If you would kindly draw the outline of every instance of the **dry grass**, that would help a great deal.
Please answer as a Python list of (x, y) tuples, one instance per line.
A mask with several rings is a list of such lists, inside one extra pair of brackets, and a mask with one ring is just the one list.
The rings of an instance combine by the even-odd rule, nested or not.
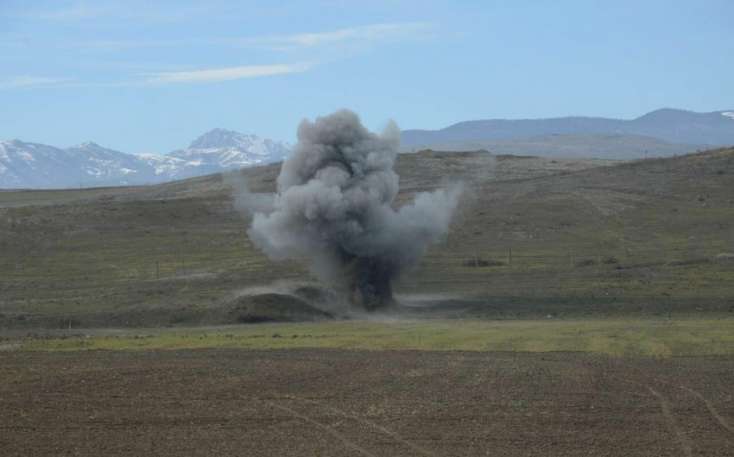
[[(430, 249), (422, 264), (402, 277), (396, 288), (399, 293), (448, 293), (471, 301), (469, 316), (514, 317), (613, 315), (688, 315), (709, 311), (723, 314), (734, 309), (734, 262), (709, 261), (721, 253), (734, 251), (734, 149), (681, 157), (588, 168), (599, 163), (583, 162), (564, 170), (550, 160), (505, 157), (496, 159), (477, 153), (420, 153), (401, 156), (398, 165), (404, 202), (415, 192), (441, 185), (447, 179), (464, 179), (467, 185), (465, 198), (449, 237)], [(273, 264), (252, 246), (246, 235), (247, 221), (234, 210), (228, 182), (217, 175), (157, 186), (112, 190), (46, 192), (42, 193), (0, 192), (0, 274), (0, 327), (134, 326), (191, 323), (184, 317), (229, 301), (238, 290), (279, 280), (308, 278), (305, 267), (294, 262)], [(277, 167), (271, 166), (243, 171), (250, 188), (258, 192), (273, 191)], [(477, 257), (495, 261), (476, 267), (467, 262)], [(613, 257), (618, 263), (602, 262)]]

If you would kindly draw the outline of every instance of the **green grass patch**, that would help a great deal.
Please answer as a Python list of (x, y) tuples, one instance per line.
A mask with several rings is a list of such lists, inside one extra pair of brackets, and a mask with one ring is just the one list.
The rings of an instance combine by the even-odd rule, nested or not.
[(275, 324), (213, 328), (140, 330), (133, 333), (120, 334), (102, 331), (93, 335), (24, 340), (20, 349), (48, 351), (188, 349), (211, 348), (268, 349), (318, 348), (382, 350), (449, 350), (538, 352), (575, 351), (606, 354), (616, 356), (648, 356), (657, 357), (723, 355), (734, 355), (734, 319), (697, 319), (655, 320), (599, 319), (595, 320), (538, 320), (504, 321), (444, 320), (375, 322), (371, 321), (347, 321), (324, 323)]

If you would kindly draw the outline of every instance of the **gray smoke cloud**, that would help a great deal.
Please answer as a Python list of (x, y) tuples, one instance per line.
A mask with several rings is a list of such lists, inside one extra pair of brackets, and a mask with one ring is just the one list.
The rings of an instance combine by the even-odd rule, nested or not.
[(431, 243), (437, 241), (447, 232), (461, 192), (459, 186), (416, 195), (413, 202), (395, 210), (393, 204), (399, 188), (399, 178), (393, 169), (399, 146), (399, 129), (392, 121), (380, 136), (365, 129), (356, 114), (346, 109), (313, 121), (303, 120), (298, 129), (298, 142), (293, 152), (283, 163), (277, 182), (277, 193), (270, 210), (255, 212), (248, 233), (252, 241), (272, 259), (307, 258), (312, 270), (323, 280), (340, 285), (349, 292), (351, 302), (370, 310), (392, 305), (392, 282), (404, 269), (416, 263)]

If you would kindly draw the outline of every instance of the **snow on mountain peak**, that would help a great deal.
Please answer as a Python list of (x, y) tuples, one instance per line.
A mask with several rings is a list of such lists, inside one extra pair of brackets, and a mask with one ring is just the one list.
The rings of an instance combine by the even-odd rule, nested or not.
[(75, 146), (73, 146), (68, 149), (87, 150), (95, 151), (98, 150), (103, 150), (101, 151), (108, 150), (108, 149), (92, 141), (87, 141)]
[(734, 112), (722, 112), (721, 115), (729, 118), (734, 119)]
[(285, 143), (275, 141), (250, 134), (246, 134), (224, 129), (213, 129), (199, 137), (190, 144), (189, 148), (171, 152), (167, 156), (185, 160), (188, 166), (215, 169), (231, 169), (276, 162), (284, 159), (290, 150), (289, 146)]
[(201, 135), (190, 144), (189, 149), (208, 149), (234, 147), (238, 147), (245, 146), (251, 143), (251, 142), (258, 137), (254, 135), (248, 135), (233, 131), (224, 129), (216, 128)]
[(223, 129), (214, 129), (197, 138), (189, 148), (171, 152), (165, 155), (149, 154), (129, 154), (106, 148), (90, 141), (64, 149), (46, 145), (23, 142), (19, 140), (0, 141), (0, 188), (55, 188), (88, 186), (149, 184), (181, 179), (229, 170), (281, 161), (290, 150), (288, 144)]

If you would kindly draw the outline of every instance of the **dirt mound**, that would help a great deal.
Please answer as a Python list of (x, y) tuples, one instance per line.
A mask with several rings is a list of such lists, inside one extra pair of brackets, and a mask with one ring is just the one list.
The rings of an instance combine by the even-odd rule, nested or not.
[(311, 321), (329, 319), (334, 319), (332, 314), (312, 306), (303, 299), (292, 295), (276, 293), (264, 293), (239, 297), (230, 304), (228, 314), (231, 322), (238, 323), (281, 322), (288, 322)]
[(336, 300), (336, 295), (333, 291), (312, 285), (303, 285), (305, 286), (300, 286), (293, 290), (293, 295), (312, 303), (328, 303)]

